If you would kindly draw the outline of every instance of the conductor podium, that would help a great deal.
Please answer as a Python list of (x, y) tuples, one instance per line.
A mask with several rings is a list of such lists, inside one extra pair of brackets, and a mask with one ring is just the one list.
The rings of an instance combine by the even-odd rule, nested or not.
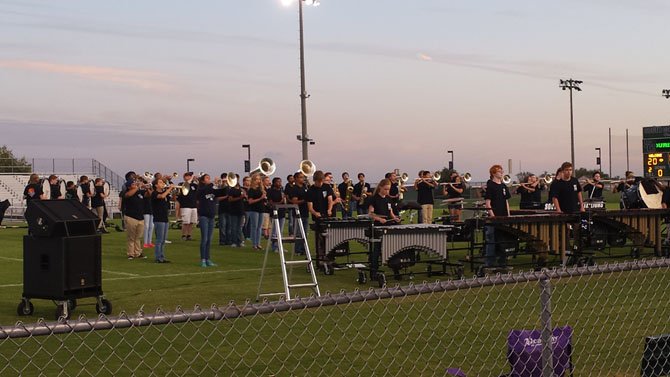
[(18, 315), (32, 315), (34, 308), (31, 298), (54, 300), (57, 306), (56, 318), (69, 318), (70, 313), (76, 306), (76, 300), (80, 298), (97, 297), (96, 309), (98, 313), (111, 314), (111, 303), (104, 298), (101, 286), (101, 237), (96, 231), (100, 219), (84, 205), (75, 200), (30, 201), (25, 214), (30, 234), (23, 238), (23, 296), (17, 310)]

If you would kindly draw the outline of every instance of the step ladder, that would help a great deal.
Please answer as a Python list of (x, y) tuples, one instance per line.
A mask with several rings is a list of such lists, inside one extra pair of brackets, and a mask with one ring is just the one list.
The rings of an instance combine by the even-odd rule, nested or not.
[[(266, 247), (265, 254), (258, 287), (256, 299), (257, 303), (262, 298), (276, 296), (284, 296), (286, 300), (292, 300), (291, 289), (311, 288), (317, 296), (321, 296), (308, 243), (300, 212), (298, 205), (290, 204), (288, 205), (276, 205), (272, 212), (272, 224), (270, 238)], [(283, 281), (284, 292), (261, 293), (262, 285), (268, 257), (272, 249), (272, 240), (276, 240), (277, 244)], [(288, 211), (294, 211), (294, 221), (297, 226), (294, 226), (296, 236), (292, 237), (284, 238), (281, 230), (278, 214), (278, 209), (284, 209)], [(304, 259), (293, 260), (296, 255), (294, 246), (291, 260), (286, 260), (283, 243), (295, 243), (304, 241), (305, 245), (304, 252), (305, 252)], [(292, 283), (290, 280), (292, 268), (296, 266), (305, 266), (311, 277), (311, 282), (303, 283)]]

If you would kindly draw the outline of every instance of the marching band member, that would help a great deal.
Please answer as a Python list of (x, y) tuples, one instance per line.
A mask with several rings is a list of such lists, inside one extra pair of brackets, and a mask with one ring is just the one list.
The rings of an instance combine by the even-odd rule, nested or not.
[(243, 202), (244, 196), (239, 184), (239, 175), (236, 175), (237, 181), (237, 185), (228, 189), (228, 221), (226, 225), (227, 238), (232, 247), (241, 247), (244, 245), (243, 240), (244, 242), (242, 230), (244, 215), (244, 204)]
[(228, 196), (229, 188), (227, 184), (227, 173), (222, 173), (220, 176), (220, 187), (216, 191), (218, 206), (219, 245), (229, 245), (232, 243), (228, 238), (227, 224), (229, 219), (229, 205)]
[[(306, 197), (308, 210), (312, 217), (314, 223), (320, 222), (322, 218), (332, 217), (333, 195), (332, 186), (325, 184), (325, 174), (320, 170), (316, 170), (313, 176), (313, 183), (308, 189)], [(316, 257), (319, 267), (323, 267), (323, 262), (326, 258), (325, 251), (325, 239), (320, 232), (315, 232), (315, 239)]]
[[(268, 239), (270, 235), (271, 222), (270, 219), (270, 213), (271, 209), (269, 205), (267, 197), (263, 200), (262, 205), (261, 223), (262, 233), (264, 238)], [(262, 176), (262, 186), (266, 195), (268, 190), (272, 187), (271, 180), (270, 176)]]
[(153, 226), (154, 226), (156, 237), (155, 247), (154, 251), (156, 263), (169, 263), (170, 261), (165, 259), (165, 243), (167, 235), (167, 231), (169, 223), (168, 219), (168, 215), (170, 207), (170, 197), (174, 185), (171, 184), (168, 186), (165, 179), (155, 179), (153, 183), (153, 189), (151, 193), (151, 205)]
[(190, 188), (188, 195), (183, 195), (183, 193), (179, 193), (177, 197), (176, 208), (176, 216), (181, 219), (182, 225), (181, 240), (191, 240), (192, 238), (193, 226), (198, 222), (198, 215), (196, 201), (196, 193), (199, 187), (199, 185), (194, 181), (192, 172), (187, 172), (183, 174), (184, 182), (180, 183)]
[(64, 199), (65, 195), (65, 192), (61, 192), (60, 182), (59, 181), (58, 176), (54, 175), (50, 175), (48, 179), (49, 182), (51, 195), (49, 199), (55, 200), (56, 199)]
[(243, 199), (242, 200), (244, 212), (244, 215), (242, 231), (242, 239), (251, 240), (250, 227), (250, 220), (247, 214), (249, 205), (248, 200), (248, 191), (250, 187), (251, 183), (251, 176), (245, 176), (242, 180), (242, 185), (241, 187)]
[(623, 209), (626, 207), (624, 200), (624, 196), (625, 192), (629, 189), (636, 183), (636, 179), (635, 174), (631, 171), (625, 171), (625, 179), (620, 182), (612, 190), (613, 193), (621, 192), (620, 208)]
[(520, 203), (520, 209), (538, 209), (542, 208), (541, 198), (541, 194), (542, 188), (539, 184), (539, 180), (537, 176), (532, 173), (525, 178), (523, 183), (520, 184), (515, 192), (521, 196)]
[(142, 240), (144, 227), (143, 208), (144, 210), (143, 195), (140, 185), (136, 179), (136, 174), (131, 171), (125, 175), (126, 182), (121, 193), (122, 198), (124, 219), (127, 238), (127, 255), (129, 260), (136, 259), (146, 259), (146, 257), (142, 252)]
[(589, 199), (602, 199), (603, 197), (602, 193), (605, 185), (601, 181), (601, 172), (594, 172), (592, 176), (593, 179), (586, 184), (583, 188), (583, 190), (587, 195)]
[[(305, 184), (305, 176), (301, 172), (297, 172), (294, 174), (295, 184), (288, 195), (291, 203), (299, 206), (300, 218), (305, 234), (305, 239), (301, 242), (296, 240), (295, 249), (296, 254), (304, 255), (306, 249), (304, 244), (307, 240), (309, 214), (307, 202), (307, 188)], [(299, 229), (293, 228), (296, 233), (296, 237), (301, 235), (297, 234)]]
[[(268, 189), (267, 194), (270, 205), (274, 208), (277, 205), (284, 204), (286, 200), (282, 185), (281, 177), (275, 177), (272, 181), (272, 186)], [(282, 231), (285, 220), (286, 210), (284, 209), (277, 209), (279, 227), (273, 231), (272, 240), (272, 247), (273, 251), (277, 252), (278, 248), (276, 237), (277, 237), (277, 233)]]
[(77, 191), (77, 187), (74, 181), (68, 181), (66, 184), (66, 191), (65, 198), (67, 199), (71, 199), (78, 200)]
[(390, 189), (388, 196), (390, 202), (394, 213), (399, 214), (398, 207), (400, 194), (400, 190), (398, 178), (397, 174), (394, 172), (389, 172), (385, 174), (385, 179), (389, 180), (391, 184)]
[(89, 179), (86, 175), (82, 175), (79, 179), (79, 183), (78, 183), (82, 193), (82, 204), (83, 204), (88, 207), (91, 208), (91, 192), (90, 185), (91, 183)]
[[(143, 244), (143, 248), (151, 248), (155, 246), (152, 240), (153, 238), (154, 226), (152, 204), (152, 196), (154, 189), (155, 185), (143, 177), (140, 177), (139, 180), (143, 183), (145, 188), (143, 196), (144, 198), (144, 209), (143, 213), (144, 223)], [(154, 181), (162, 179), (160, 178), (156, 177), (160, 175), (157, 172), (154, 176)]]
[(423, 219), (421, 223), (432, 224), (434, 202), (433, 191), (437, 185), (437, 183), (432, 177), (431, 173), (428, 171), (422, 171), (422, 177), (415, 181), (414, 187), (417, 192), (417, 202), (422, 206), (422, 215)]
[(582, 189), (577, 179), (577, 178), (572, 177), (573, 167), (570, 162), (564, 162), (561, 166), (562, 173), (561, 178), (557, 180), (552, 184), (553, 194), (552, 199), (556, 212), (569, 214), (573, 213), (584, 212), (584, 208), (582, 194)]
[(552, 204), (553, 206), (553, 197), (557, 186), (554, 184), (558, 181), (562, 179), (562, 169), (560, 166), (557, 170), (552, 183), (549, 188), (548, 198), (547, 202)]
[(443, 186), (442, 191), (442, 195), (446, 196), (447, 200), (449, 201), (448, 208), (450, 212), (450, 219), (453, 221), (460, 221), (462, 212), (462, 201), (464, 189), (462, 182), (461, 176), (456, 172), (452, 172), (450, 176), (449, 183)]
[(196, 207), (201, 234), (200, 251), (200, 255), (201, 267), (208, 267), (217, 266), (211, 259), (210, 255), (211, 243), (213, 233), (216, 211), (216, 195), (209, 174), (204, 174), (199, 178), (197, 188), (195, 193), (196, 203)]
[(332, 200), (332, 205), (330, 209), (331, 215), (334, 217), (339, 208), (341, 211), (342, 198), (341, 200), (340, 194), (335, 185), (333, 181), (333, 176), (332, 172), (326, 172), (324, 175), (324, 184), (330, 186), (332, 192), (331, 196)]
[(105, 226), (104, 216), (105, 208), (105, 203), (104, 201), (107, 196), (104, 193), (104, 180), (101, 178), (96, 178), (94, 182), (95, 195), (91, 199), (91, 205), (94, 211), (98, 216), (100, 223), (98, 227), (98, 231), (102, 233), (108, 233)]
[(40, 179), (38, 174), (32, 174), (30, 175), (28, 183), (24, 189), (23, 196), (26, 201), (26, 207), (30, 201), (35, 200), (43, 200), (47, 199), (43, 193), (42, 186), (40, 183)]
[[(400, 223), (400, 220), (393, 211), (389, 194), (391, 187), (391, 181), (385, 178), (380, 181), (375, 190), (370, 200), (368, 208), (368, 212), (375, 225), (388, 225)], [(375, 243), (372, 251), (369, 256), (370, 270), (370, 278), (375, 280), (379, 266), (379, 258), (381, 251), (381, 243)]]
[(356, 206), (356, 202), (353, 197), (349, 191), (351, 186), (353, 190), (353, 185), (349, 177), (348, 172), (343, 172), (341, 176), (342, 176), (342, 182), (337, 187), (340, 196), (342, 217), (344, 219), (351, 218), (352, 216), (353, 210)]
[[(502, 181), (503, 175), (503, 169), (501, 165), (494, 165), (489, 169), (490, 177), (486, 184), (485, 205), (489, 217), (504, 216), (509, 216), (510, 213), (508, 200), (511, 196), (507, 187)], [(503, 266), (506, 264), (506, 256), (504, 250), (499, 253), (496, 242), (497, 237), (495, 226), (491, 225), (484, 225), (485, 247), (485, 266), (492, 267), (496, 265)]]
[[(287, 182), (284, 189), (284, 194), (288, 199), (289, 195), (290, 191), (291, 191), (295, 184), (295, 179), (293, 175), (289, 174), (286, 179), (287, 179)], [(288, 211), (288, 230), (289, 236), (293, 236), (294, 234), (294, 224), (295, 226), (293, 215), (293, 211)]]
[(248, 205), (246, 214), (249, 220), (249, 228), (250, 236), (253, 248), (258, 249), (262, 249), (260, 243), (262, 223), (263, 203), (267, 196), (264, 188), (262, 184), (261, 173), (254, 173), (251, 177), (249, 189), (247, 191), (247, 201)]
[(362, 215), (367, 214), (368, 207), (366, 198), (371, 197), (371, 189), (369, 183), (365, 183), (365, 174), (361, 172), (357, 176), (359, 182), (354, 185), (352, 196), (357, 203), (357, 211), (358, 215)]

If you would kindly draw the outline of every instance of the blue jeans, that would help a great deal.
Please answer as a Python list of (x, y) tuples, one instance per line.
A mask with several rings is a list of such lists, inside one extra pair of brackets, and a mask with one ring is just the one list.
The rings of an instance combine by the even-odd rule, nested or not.
[(349, 201), (349, 206), (348, 210), (345, 210), (344, 205), (341, 206), (341, 210), (342, 216), (343, 219), (352, 218), (354, 209), (356, 208), (356, 202), (352, 200), (353, 201)]
[(243, 241), (241, 232), (243, 217), (239, 215), (228, 214), (228, 217), (226, 225), (227, 239), (231, 244), (236, 245), (241, 245)]
[(506, 266), (506, 257), (504, 251), (498, 251), (500, 248), (497, 247), (495, 227), (490, 225), (484, 225), (485, 251), (485, 266), (489, 267), (498, 266)]
[(154, 227), (156, 236), (155, 247), (155, 261), (161, 261), (165, 260), (165, 256), (164, 252), (166, 236), (167, 236), (168, 222), (155, 222)]
[(227, 224), (229, 216), (227, 213), (219, 213), (219, 222), (218, 226), (219, 232), (219, 245), (229, 245), (230, 241), (228, 237), (227, 228)]
[(154, 228), (153, 215), (149, 214), (144, 214), (144, 224), (145, 222), (144, 232), (143, 243), (146, 244), (151, 244), (153, 228)]
[(249, 231), (252, 244), (255, 247), (260, 247), (260, 242), (262, 230), (261, 228), (262, 224), (262, 213), (253, 211), (247, 211), (247, 217), (249, 220)]
[(200, 256), (201, 260), (210, 260), (210, 250), (213, 231), (215, 222), (213, 217), (199, 216), (199, 220), (201, 235), (200, 252)]
[(243, 236), (242, 239), (249, 239), (251, 238), (250, 229), (250, 225), (249, 212), (245, 212), (244, 216), (245, 220), (244, 221), (244, 225), (242, 228), (242, 232)]

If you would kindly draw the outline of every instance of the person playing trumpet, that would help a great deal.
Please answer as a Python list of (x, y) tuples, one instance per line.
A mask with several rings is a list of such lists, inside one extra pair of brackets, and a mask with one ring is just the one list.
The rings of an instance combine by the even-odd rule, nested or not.
[(592, 180), (588, 180), (586, 185), (583, 187), (583, 191), (587, 194), (588, 199), (602, 199), (603, 195), (604, 183), (601, 182), (601, 172), (594, 172), (592, 176)]
[(428, 224), (432, 224), (434, 201), (433, 191), (437, 186), (437, 182), (429, 171), (422, 171), (421, 178), (417, 179), (414, 184), (414, 187), (417, 192), (417, 201), (420, 206), (421, 204), (423, 223)]
[(464, 188), (462, 181), (462, 177), (456, 172), (452, 172), (450, 176), (449, 182), (442, 187), (442, 195), (446, 196), (446, 199), (448, 203), (448, 207), (450, 214), (450, 219), (453, 221), (460, 221), (462, 212), (462, 204)]
[(167, 232), (169, 221), (168, 216), (170, 207), (171, 193), (174, 187), (172, 184), (168, 185), (165, 179), (155, 179), (153, 183), (153, 190), (150, 197), (151, 203), (152, 219), (156, 237), (154, 247), (155, 263), (170, 263), (165, 258), (165, 243), (167, 236)]
[(529, 174), (524, 180), (517, 188), (516, 193), (520, 195), (520, 209), (540, 209), (544, 207), (541, 200), (541, 194), (543, 187), (539, 183), (538, 177), (534, 174)]

